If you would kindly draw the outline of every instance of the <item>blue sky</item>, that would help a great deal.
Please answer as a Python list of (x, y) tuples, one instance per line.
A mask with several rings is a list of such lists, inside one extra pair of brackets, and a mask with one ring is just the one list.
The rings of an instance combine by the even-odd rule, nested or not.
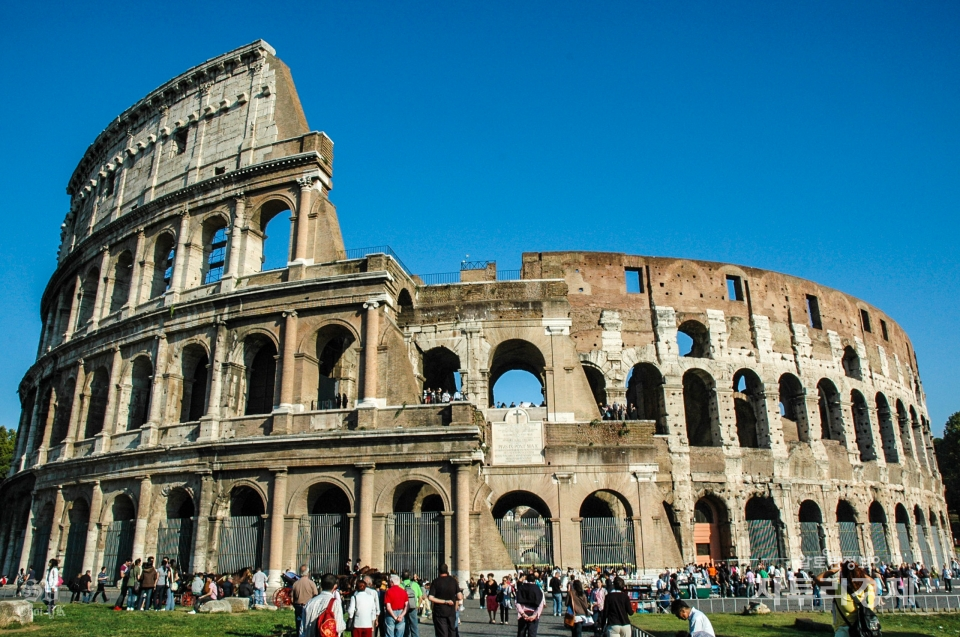
[(500, 268), (518, 268), (522, 250), (588, 249), (730, 261), (795, 274), (844, 290), (884, 309), (909, 332), (916, 348), (935, 432), (960, 405), (960, 250), (958, 244), (960, 189), (960, 2), (784, 2), (581, 3), (417, 2), (221, 3), (1, 4), (8, 54), (7, 95), (0, 103), (3, 140), (1, 193), (6, 222), (0, 255), (0, 334), (0, 425), (15, 426), (18, 417), (17, 384), (37, 352), (39, 297), (54, 266), (60, 224), (68, 207), (65, 185), (82, 152), (112, 118), (156, 86), (199, 62), (260, 37), (269, 41), (292, 70), (311, 127), (326, 131), (336, 143), (334, 199), (348, 248), (389, 243), (412, 269), (423, 273), (455, 271), (463, 258), (496, 259)]

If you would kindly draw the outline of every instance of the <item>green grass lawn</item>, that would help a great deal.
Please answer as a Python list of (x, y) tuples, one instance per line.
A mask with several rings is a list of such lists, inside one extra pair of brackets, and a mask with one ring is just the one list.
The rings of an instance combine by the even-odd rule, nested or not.
[[(829, 614), (813, 613), (772, 613), (759, 616), (745, 616), (724, 614), (710, 615), (710, 619), (719, 637), (769, 637), (798, 636), (811, 637), (817, 635), (832, 636), (832, 631), (820, 633), (798, 631), (792, 628), (796, 618), (804, 618), (828, 625), (831, 620)], [(960, 636), (960, 614), (916, 615), (880, 615), (884, 637), (899, 637)], [(674, 637), (678, 630), (686, 630), (686, 623), (670, 615), (641, 614), (633, 617), (634, 625), (658, 637)]]

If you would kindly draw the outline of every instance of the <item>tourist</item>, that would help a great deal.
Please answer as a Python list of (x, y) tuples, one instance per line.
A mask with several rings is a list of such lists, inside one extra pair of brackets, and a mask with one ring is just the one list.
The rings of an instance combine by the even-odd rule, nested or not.
[(71, 594), (70, 604), (79, 603), (81, 598), (80, 579), (82, 577), (82, 573), (78, 573), (67, 581), (67, 586)]
[(303, 637), (319, 637), (317, 626), (318, 619), (323, 615), (329, 605), (331, 610), (335, 624), (337, 634), (342, 635), (346, 628), (341, 600), (336, 592), (337, 586), (337, 577), (331, 573), (325, 573), (320, 580), (320, 593), (309, 601), (304, 608), (303, 623)]
[(180, 580), (181, 574), (180, 575), (178, 564), (176, 559), (171, 559), (169, 563), (169, 569), (168, 586), (164, 609), (166, 611), (173, 611), (175, 607), (175, 594), (182, 584)]
[(302, 637), (304, 629), (303, 624), (303, 618), (305, 606), (311, 599), (319, 594), (319, 592), (316, 586), (309, 576), (309, 568), (306, 564), (300, 566), (300, 576), (293, 584), (291, 588), (292, 605), (294, 610), (297, 633), (298, 637)]
[(154, 565), (153, 559), (151, 556), (143, 567), (140, 577), (140, 597), (137, 606), (137, 610), (149, 610), (151, 605), (158, 578), (158, 572)]
[(117, 611), (126, 606), (128, 591), (127, 573), (132, 569), (132, 560), (128, 558), (120, 568), (120, 591), (117, 599), (115, 603), (114, 610)]
[(59, 563), (57, 559), (50, 559), (48, 569), (44, 581), (44, 600), (47, 604), (49, 617), (53, 617), (61, 582), (59, 570)]
[(159, 569), (157, 569), (157, 576), (153, 607), (156, 612), (165, 609), (170, 576), (169, 562), (168, 558), (163, 558)]
[(606, 628), (608, 637), (631, 637), (631, 627), (629, 617), (634, 613), (632, 604), (629, 596), (625, 591), (625, 583), (622, 577), (614, 577), (612, 589), (605, 597), (602, 615), (602, 623)]
[(863, 608), (868, 608), (873, 611), (876, 601), (876, 589), (872, 579), (864, 570), (851, 559), (814, 577), (816, 583), (833, 591), (836, 596), (833, 600), (833, 627), (836, 637), (851, 637), (851, 626), (857, 625)]
[(204, 593), (204, 589), (205, 581), (202, 573), (195, 573), (191, 585), (191, 591), (194, 598), (193, 609), (190, 613), (195, 613), (199, 607), (199, 599)]
[(137, 558), (134, 562), (132, 567), (127, 571), (127, 587), (128, 591), (127, 598), (127, 610), (132, 612), (137, 604), (139, 598), (140, 584), (140, 577), (142, 570), (141, 559)]
[[(584, 591), (582, 583), (578, 580), (575, 580), (569, 585), (566, 600), (566, 615), (573, 615), (573, 623), (570, 627), (572, 637), (581, 637), (583, 629), (587, 624), (591, 628), (593, 625), (592, 613), (590, 608), (590, 604)], [(565, 623), (569, 623), (565, 618)]]
[(518, 584), (516, 595), (516, 606), (518, 617), (518, 628), (517, 637), (537, 637), (540, 617), (544, 608), (545, 599), (542, 591), (537, 584), (535, 575), (527, 573)]
[(561, 588), (562, 583), (558, 571), (554, 571), (548, 585), (553, 603), (553, 616), (561, 617), (563, 592)]
[[(588, 598), (590, 602), (593, 615), (594, 629), (595, 634), (599, 636), (603, 633), (603, 628), (605, 624), (604, 614), (606, 599), (608, 593), (605, 587), (603, 578), (596, 578), (593, 582)], [(657, 582), (661, 582), (658, 578)]]
[(254, 589), (254, 606), (261, 606), (265, 605), (265, 594), (268, 577), (258, 566), (253, 575), (252, 581)]
[(17, 575), (16, 582), (16, 592), (15, 596), (19, 598), (22, 597), (22, 589), (26, 579), (25, 571), (22, 567)]
[(356, 591), (351, 595), (348, 615), (352, 623), (352, 637), (373, 637), (379, 613), (379, 600), (375, 592), (368, 588), (366, 583), (362, 580), (357, 583)]
[(108, 577), (106, 569), (106, 566), (102, 566), (97, 576), (97, 581), (96, 590), (93, 596), (92, 602), (96, 603), (98, 597), (102, 596), (103, 602), (107, 603), (108, 600), (105, 591), (105, 587), (107, 583)]
[(690, 637), (717, 637), (711, 623), (705, 614), (698, 609), (692, 607), (682, 600), (674, 600), (671, 605), (671, 611), (678, 619), (688, 622), (688, 630)]
[(195, 614), (204, 604), (210, 601), (215, 601), (219, 598), (218, 589), (216, 585), (214, 574), (211, 573), (206, 575), (203, 581), (199, 595), (195, 597), (193, 609), (190, 614)]
[(438, 575), (431, 583), (428, 596), (433, 608), (432, 613), (435, 633), (436, 637), (453, 637), (457, 636), (456, 620), (459, 590), (458, 582), (449, 575), (449, 567), (445, 564), (441, 564), (438, 569)]
[(79, 591), (82, 596), (82, 603), (90, 603), (90, 601), (93, 590), (92, 586), (93, 578), (90, 570), (86, 570), (79, 578)]
[(502, 579), (498, 597), (498, 601), (500, 609), (500, 624), (505, 625), (511, 608), (511, 604), (514, 593), (514, 587), (510, 576), (506, 576)]
[(419, 621), (418, 614), (419, 602), (423, 595), (423, 591), (416, 577), (411, 578), (409, 570), (404, 570), (402, 574), (402, 585), (408, 597), (408, 604), (405, 619), (405, 626), (404, 637), (419, 637)]
[(497, 599), (499, 591), (499, 585), (496, 580), (493, 573), (489, 573), (486, 580), (483, 584), (483, 597), (485, 601), (490, 624), (496, 623), (496, 618), (499, 605)]
[(945, 592), (950, 593), (952, 592), (952, 584), (953, 572), (949, 564), (944, 563), (941, 573), (943, 581), (944, 587)]
[(400, 585), (401, 581), (399, 576), (392, 573), (389, 577), (389, 586), (384, 595), (385, 619), (385, 637), (403, 637), (405, 626), (405, 618), (409, 599), (407, 593)]

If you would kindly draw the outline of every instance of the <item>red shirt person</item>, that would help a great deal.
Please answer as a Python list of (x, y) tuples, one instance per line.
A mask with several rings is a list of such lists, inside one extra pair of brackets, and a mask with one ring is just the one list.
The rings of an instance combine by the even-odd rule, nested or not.
[(405, 626), (405, 618), (409, 598), (408, 594), (404, 588), (400, 586), (400, 577), (396, 574), (390, 574), (390, 586), (386, 592), (384, 598), (384, 602), (386, 609), (386, 636), (391, 637), (395, 636), (402, 637)]

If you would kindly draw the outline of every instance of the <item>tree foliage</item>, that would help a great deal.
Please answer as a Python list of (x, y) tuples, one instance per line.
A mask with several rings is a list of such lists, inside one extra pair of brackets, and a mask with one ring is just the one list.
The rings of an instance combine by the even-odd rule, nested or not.
[(17, 431), (0, 427), (0, 479), (5, 478), (10, 468), (13, 461), (14, 449)]
[(945, 426), (943, 438), (935, 438), (934, 442), (938, 465), (945, 488), (948, 507), (952, 512), (960, 512), (960, 412), (956, 412), (948, 418)]

